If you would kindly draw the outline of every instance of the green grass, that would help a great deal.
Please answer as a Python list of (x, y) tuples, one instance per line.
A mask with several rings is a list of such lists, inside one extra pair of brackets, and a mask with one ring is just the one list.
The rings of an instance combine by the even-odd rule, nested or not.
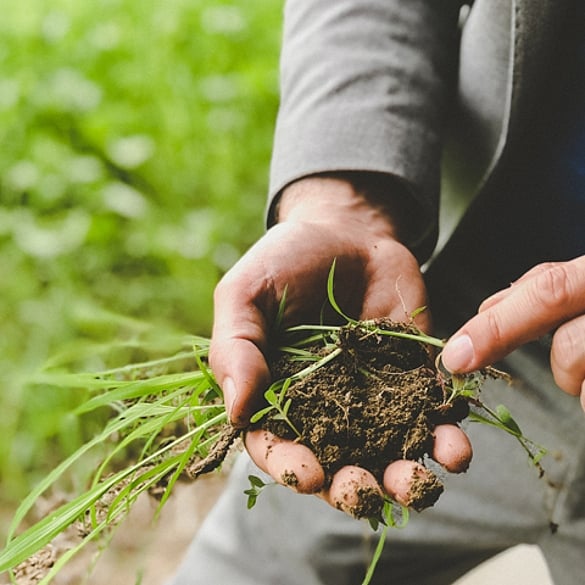
[(87, 389), (46, 384), (38, 374), (48, 361), (81, 371), (93, 371), (172, 353), (183, 332), (209, 334), (212, 290), (219, 277), (261, 233), (272, 131), (277, 104), (277, 66), (282, 5), (266, 0), (238, 2), (191, 0), (85, 0), (7, 0), (2, 7), (0, 61), (0, 378), (0, 484), (0, 506), (11, 509), (51, 469), (102, 428), (103, 416), (98, 410), (79, 418), (66, 413), (89, 397)]
[[(109, 418), (92, 438), (48, 473), (18, 507), (9, 527), (9, 544), (0, 554), (0, 573), (29, 558), (74, 523), (84, 532), (86, 542), (100, 536), (127, 514), (139, 494), (155, 487), (159, 490), (160, 506), (163, 506), (179, 476), (184, 473), (196, 478), (199, 469), (191, 464), (192, 457), (204, 458), (209, 455), (226, 427), (227, 415), (221, 400), (221, 392), (199, 358), (207, 354), (208, 342), (202, 338), (189, 337), (182, 340), (184, 350), (166, 359), (125, 366), (91, 374), (47, 370), (33, 380), (57, 388), (72, 387), (85, 388), (89, 398), (71, 414), (78, 417), (105, 409)], [(70, 470), (80, 474), (80, 467), (88, 464), (92, 467), (91, 481), (71, 494), (68, 501), (22, 532), (21, 525), (42, 495), (53, 490)], [(42, 582), (48, 582), (64, 563), (82, 547), (80, 546), (66, 552)], [(196, 346), (195, 354), (187, 349)]]

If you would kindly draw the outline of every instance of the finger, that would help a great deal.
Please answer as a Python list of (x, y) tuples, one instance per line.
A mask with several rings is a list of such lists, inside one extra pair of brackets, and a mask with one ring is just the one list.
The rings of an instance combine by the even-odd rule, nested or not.
[(277, 483), (284, 485), (300, 493), (309, 494), (315, 494), (323, 488), (325, 477), (323, 469), (315, 455), (308, 447), (291, 441), (283, 440), (264, 430), (247, 432), (245, 440), (246, 447), (251, 457), (260, 469), (272, 476)]
[(454, 473), (461, 473), (467, 470), (471, 461), (473, 453), (472, 447), (468, 437), (458, 426), (451, 424), (444, 424), (436, 427), (433, 432), (435, 440), (432, 455), (433, 459), (443, 466), (448, 471)]
[(585, 412), (585, 379), (582, 384), (581, 389), (580, 400), (583, 411)]
[(356, 518), (373, 518), (379, 516), (384, 502), (384, 495), (374, 476), (368, 470), (352, 465), (344, 467), (335, 473), (329, 489), (322, 497), (333, 506)]
[(517, 285), (524, 283), (536, 275), (546, 271), (559, 263), (547, 262), (549, 263), (542, 263), (533, 267), (516, 280), (510, 284), (510, 286), (495, 293), (484, 300), (478, 308), (478, 312), (481, 312), (493, 306), (508, 296)]
[(432, 455), (433, 459), (451, 473), (462, 473), (467, 470), (473, 456), (473, 449), (470, 441), (467, 435), (456, 425), (448, 424), (444, 425), (438, 425), (432, 433), (435, 439)]
[(252, 414), (261, 407), (262, 390), (268, 387), (270, 380), (270, 373), (264, 357), (257, 345), (251, 339), (225, 338), (214, 336), (210, 346), (209, 357), (210, 365), (223, 392), (225, 405), (232, 424), (237, 427), (246, 426)]
[(562, 262), (545, 262), (536, 265), (530, 269), (518, 278), (512, 283), (512, 286), (522, 283), (535, 276), (549, 270), (555, 266), (562, 264)]
[(270, 372), (263, 353), (267, 343), (266, 337), (268, 328), (266, 314), (272, 309), (262, 277), (253, 278), (253, 272), (245, 269), (244, 260), (232, 270), (216, 287), (214, 298), (215, 316), (209, 354), (210, 365), (218, 382), (224, 393), (224, 400), (232, 423), (236, 426), (245, 426), (253, 412), (260, 406), (259, 402), (263, 391), (270, 382)]
[(404, 506), (413, 508), (418, 511), (433, 505), (443, 491), (443, 487), (434, 474), (420, 463), (408, 460), (399, 460), (391, 463), (384, 472), (383, 483), (384, 488), (393, 499)]
[(268, 474), (267, 460), (274, 446), (284, 440), (268, 431), (261, 429), (246, 432), (244, 439), (245, 447), (254, 463), (264, 472)]
[(522, 344), (539, 337), (553, 328), (585, 311), (585, 256), (573, 261), (554, 265), (515, 286), (503, 300), (478, 314), (465, 324), (447, 343), (442, 353), (443, 365), (452, 372), (467, 372), (479, 369), (500, 359)]
[(585, 314), (562, 324), (554, 333), (551, 350), (551, 367), (555, 381), (559, 387), (568, 393), (577, 396), (581, 393), (582, 386), (585, 379)]
[[(237, 426), (245, 426), (253, 412), (259, 408), (262, 394), (270, 382), (271, 377), (265, 356), (269, 335), (286, 287), (296, 289), (297, 281), (305, 283), (308, 290), (312, 290), (311, 270), (312, 262), (308, 263), (309, 268), (298, 264), (291, 268), (292, 263), (283, 259), (294, 249), (295, 232), (283, 226), (275, 226), (248, 251), (217, 285), (214, 295), (214, 321), (210, 352), (210, 365), (224, 393), (225, 400), (232, 423)], [(294, 305), (296, 296), (293, 292), (288, 296), (293, 299), (287, 303), (287, 313)], [(313, 275), (312, 280), (319, 280), (318, 276)]]

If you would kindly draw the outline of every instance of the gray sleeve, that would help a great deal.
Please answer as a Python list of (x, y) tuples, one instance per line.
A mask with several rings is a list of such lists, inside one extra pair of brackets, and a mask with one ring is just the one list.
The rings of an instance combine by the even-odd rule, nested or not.
[(411, 243), (415, 247), (433, 235), (436, 228), (440, 177), (441, 137), (449, 97), (453, 91), (457, 62), (459, 1), (445, 0), (288, 0), (285, 10), (284, 35), (281, 59), (281, 101), (275, 134), (270, 182), (270, 204), (286, 185), (300, 178), (317, 173), (341, 171), (369, 171), (390, 175), (403, 185), (403, 196), (410, 199), (409, 204), (421, 218)]

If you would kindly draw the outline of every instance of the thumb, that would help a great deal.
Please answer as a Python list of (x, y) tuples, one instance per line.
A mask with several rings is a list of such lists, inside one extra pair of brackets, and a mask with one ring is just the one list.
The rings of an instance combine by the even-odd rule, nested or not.
[(215, 312), (213, 330), (209, 353), (209, 362), (217, 381), (223, 391), (226, 408), (233, 426), (242, 427), (249, 423), (249, 418), (259, 407), (263, 391), (270, 384), (270, 372), (263, 351), (267, 343), (267, 319), (255, 301), (250, 286), (241, 286), (236, 282), (221, 281), (216, 288), (214, 300)]
[(214, 337), (211, 342), (210, 349), (210, 364), (217, 381), (223, 392), (225, 405), (231, 422), (236, 427), (246, 426), (253, 413), (259, 409), (263, 390), (268, 387), (270, 380), (270, 373), (264, 357), (254, 342), (249, 339), (233, 337), (227, 338)]

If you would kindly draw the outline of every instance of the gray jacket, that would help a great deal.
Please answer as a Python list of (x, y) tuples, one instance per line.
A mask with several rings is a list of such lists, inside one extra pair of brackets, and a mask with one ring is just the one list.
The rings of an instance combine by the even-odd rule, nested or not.
[[(437, 232), (441, 173), (446, 136), (453, 138), (448, 150), (457, 189), (478, 200), (490, 197), (505, 160), (513, 159), (524, 127), (552, 68), (555, 40), (564, 21), (569, 2), (565, 0), (476, 0), (470, 10), (462, 9), (462, 2), (453, 0), (288, 0), (285, 11), (285, 25), (281, 64), (281, 105), (276, 127), (270, 183), (271, 201), (287, 184), (310, 174), (331, 171), (371, 171), (393, 177), (421, 221), (408, 243), (423, 261), (433, 249)], [(462, 238), (466, 249), (470, 233)]]

